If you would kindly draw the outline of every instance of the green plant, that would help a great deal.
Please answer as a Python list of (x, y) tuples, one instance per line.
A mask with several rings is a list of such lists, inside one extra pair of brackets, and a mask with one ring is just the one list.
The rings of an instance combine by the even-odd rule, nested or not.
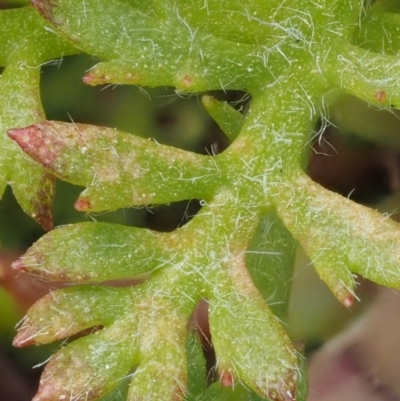
[[(85, 187), (75, 206), (82, 212), (112, 210), (125, 207), (167, 203), (187, 199), (202, 199), (202, 209), (188, 224), (168, 234), (104, 223), (86, 223), (61, 227), (43, 236), (13, 267), (46, 279), (83, 284), (49, 294), (30, 309), (14, 342), (17, 346), (48, 343), (100, 325), (102, 329), (75, 340), (55, 354), (46, 367), (36, 400), (120, 399), (118, 383), (132, 376), (127, 398), (133, 400), (213, 399), (227, 397), (236, 386), (236, 394), (249, 399), (304, 400), (307, 389), (303, 357), (293, 346), (278, 320), (284, 316), (288, 301), (296, 240), (305, 248), (321, 278), (344, 306), (351, 306), (355, 296), (355, 273), (389, 287), (400, 287), (399, 237), (397, 224), (381, 214), (328, 191), (313, 182), (303, 171), (317, 121), (329, 122), (328, 109), (344, 92), (388, 110), (400, 103), (399, 22), (399, 1), (381, 0), (372, 3), (360, 0), (310, 1), (254, 0), (243, 3), (238, 1), (32, 0), (32, 6), (0, 11), (0, 65), (6, 67), (0, 78), (0, 128), (2, 134), (0, 161), (0, 192), (9, 182), (22, 208), (48, 230), (52, 227), (51, 208), (55, 177)], [(251, 108), (245, 115), (207, 95), (202, 102), (232, 143), (222, 154), (203, 156), (163, 145), (110, 128), (44, 120), (39, 93), (39, 65), (59, 57), (84, 51), (101, 59), (83, 78), (86, 85), (127, 84), (146, 86), (173, 86), (180, 93), (243, 89), (251, 93)], [(221, 382), (206, 388), (205, 369), (199, 340), (187, 323), (200, 299), (208, 299), (210, 324)], [(122, 288), (85, 284), (144, 275), (150, 275), (142, 285)]]

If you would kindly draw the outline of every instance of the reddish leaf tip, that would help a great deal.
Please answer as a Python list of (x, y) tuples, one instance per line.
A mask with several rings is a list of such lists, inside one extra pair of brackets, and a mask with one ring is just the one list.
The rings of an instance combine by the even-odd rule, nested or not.
[(31, 335), (25, 330), (20, 330), (15, 337), (12, 343), (13, 347), (19, 348), (35, 344), (35, 342), (33, 339), (32, 335)]
[[(26, 212), (30, 214), (33, 219), (37, 221), (45, 231), (49, 231), (53, 229), (53, 218), (52, 207), (54, 192), (55, 179), (51, 174), (43, 172), (40, 183), (38, 183), (29, 201), (31, 208), (25, 209)], [(14, 128), (7, 131), (9, 137), (17, 143), (21, 149), (37, 161), (41, 162), (45, 166), (53, 161), (51, 150), (46, 147), (45, 138), (41, 137), (41, 125), (32, 125), (24, 128)]]
[(56, 123), (47, 121), (43, 121), (42, 123), (34, 124), (24, 128), (18, 128), (9, 130), (8, 133), (11, 138), (17, 142), (21, 149), (35, 160), (47, 168), (52, 169), (55, 161), (65, 148), (65, 141), (57, 136), (56, 133), (57, 128), (55, 127)]
[(66, 400), (71, 399), (70, 397), (65, 395), (57, 396), (56, 390), (51, 380), (50, 381), (45, 383), (41, 381), (39, 389), (32, 401), (61, 400), (65, 399)]
[(35, 125), (33, 125), (23, 128), (18, 128), (10, 129), (7, 131), (10, 138), (16, 142), (24, 151), (31, 148), (34, 143), (35, 139), (35, 136), (37, 129)]
[(111, 77), (107, 75), (102, 74), (98, 74), (91, 72), (87, 73), (82, 79), (84, 83), (84, 84), (93, 86), (98, 85), (105, 84), (111, 82)]
[(343, 300), (343, 302), (342, 300), (344, 306), (348, 308), (352, 306), (354, 302), (354, 296), (350, 294), (346, 296)]
[(92, 207), (91, 202), (89, 199), (89, 198), (84, 197), (80, 197), (75, 203), (74, 207), (79, 211), (89, 211)]
[(34, 218), (40, 225), (45, 231), (51, 231), (54, 227), (51, 208), (45, 208), (45, 210), (36, 218), (35, 216)]
[(229, 372), (227, 371), (223, 371), (220, 376), (220, 380), (221, 384), (225, 387), (232, 387), (234, 384), (234, 379), (233, 375)]
[(8, 132), (9, 137), (15, 141), (17, 141), (20, 136), (21, 138), (22, 132), (23, 134), (24, 130), (19, 128), (14, 128), (16, 129), (9, 129)]
[(26, 267), (22, 259), (20, 258), (19, 258), (13, 262), (10, 267), (15, 270), (24, 271)]
[(90, 73), (83, 76), (82, 80), (84, 84), (89, 85), (93, 85), (94, 79), (93, 77)]

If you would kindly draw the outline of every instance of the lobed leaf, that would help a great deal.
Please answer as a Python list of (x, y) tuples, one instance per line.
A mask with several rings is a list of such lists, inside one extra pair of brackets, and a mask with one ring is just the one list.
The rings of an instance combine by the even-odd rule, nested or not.
[[(41, 168), (24, 154), (6, 135), (7, 128), (36, 121), (37, 118), (44, 119), (44, 114), (40, 104), (39, 89), (39, 69), (32, 68), (20, 69), (20, 62), (17, 60), (9, 65), (0, 77), (0, 196), (2, 195), (7, 183), (11, 184), (17, 200), (25, 212), (32, 217), (47, 230), (52, 229), (52, 204), (54, 193), (54, 180), (52, 176)], [(21, 110), (26, 110), (22, 114)]]
[(388, 217), (364, 206), (355, 203), (341, 196), (325, 190), (306, 176), (300, 176), (292, 185), (281, 192), (279, 204), (277, 206), (279, 215), (286, 225), (308, 254), (321, 278), (326, 282), (335, 296), (346, 306), (350, 306), (355, 296), (354, 291), (355, 280), (352, 273), (356, 273), (379, 284), (394, 288), (400, 288), (400, 257), (399, 252), (400, 246), (399, 225)]
[(109, 392), (119, 384), (138, 362), (137, 341), (133, 324), (127, 325), (127, 318), (124, 322), (117, 323), (110, 327), (74, 341), (54, 354), (47, 365), (41, 378), (39, 389), (33, 401), (57, 401), (65, 399), (83, 400), (87, 401), (96, 400)]
[(226, 102), (222, 102), (208, 95), (204, 95), (202, 98), (202, 103), (205, 108), (212, 118), (213, 118), (230, 141), (232, 141), (237, 137), (241, 130), (243, 125), (244, 119), (243, 114), (236, 110)]
[[(59, 400), (66, 396), (78, 400), (96, 400), (114, 389), (134, 371), (131, 385), (127, 400), (135, 400), (152, 395), (157, 399), (174, 400), (184, 395), (187, 384), (186, 337), (188, 319), (196, 301), (189, 296), (173, 299), (170, 295), (182, 291), (182, 283), (172, 282), (167, 291), (155, 293), (154, 289), (159, 288), (160, 282), (169, 282), (172, 277), (169, 272), (158, 274), (141, 286), (133, 288), (85, 287), (76, 287), (59, 291), (39, 302), (30, 310), (16, 340), (18, 346), (30, 343), (42, 343), (74, 333), (83, 328), (99, 324), (105, 327), (64, 347), (51, 358), (42, 377), (39, 390), (33, 401), (46, 400)], [(54, 310), (53, 327), (49, 327), (49, 321), (44, 318), (50, 310)], [(196, 360), (200, 359), (199, 350), (196, 344)], [(188, 294), (193, 286), (187, 285)]]
[(217, 364), (220, 374), (231, 376), (230, 381), (238, 380), (251, 388), (261, 395), (275, 400), (284, 401), (294, 400), (296, 392), (296, 383), (298, 379), (297, 364), (297, 357), (291, 344), (279, 322), (269, 309), (253, 285), (244, 264), (244, 260), (237, 259), (228, 266), (229, 270), (219, 273), (216, 287), (209, 297), (209, 317), (211, 333), (217, 356)]
[(0, 196), (2, 196), (7, 182), (12, 186), (16, 199), (26, 213), (35, 219), (44, 229), (48, 230), (52, 228), (52, 202), (54, 194), (54, 178), (46, 172), (24, 154), (6, 135), (8, 129), (17, 126), (23, 126), (43, 120), (45, 116), (41, 105), (39, 89), (40, 69), (40, 64), (63, 54), (69, 54), (76, 51), (71, 46), (62, 41), (53, 33), (48, 31), (40, 18), (31, 7), (0, 11), (0, 66), (6, 67), (0, 78)]
[[(370, 103), (387, 108), (392, 105), (396, 105), (400, 104), (400, 63), (397, 56), (374, 54), (369, 51), (347, 43), (342, 43), (337, 49), (328, 55), (325, 61), (326, 75), (333, 87), (339, 88), (347, 93), (354, 95)], [(335, 72), (340, 70), (340, 75)]]
[[(73, 42), (80, 49), (104, 59), (84, 77), (85, 84), (118, 83), (174, 86), (181, 91), (217, 89), (248, 89), (254, 101), (242, 130), (239, 114), (205, 98), (206, 108), (232, 139), (239, 134), (229, 150), (212, 159), (156, 144), (109, 128), (47, 122), (10, 130), (10, 136), (32, 157), (61, 178), (87, 187), (75, 206), (81, 210), (100, 210), (193, 198), (204, 198), (204, 207), (189, 225), (169, 235), (99, 223), (61, 228), (45, 237), (13, 266), (52, 279), (87, 282), (153, 273), (142, 286), (104, 295), (109, 305), (97, 301), (105, 288), (64, 290), (56, 294), (74, 294), (71, 298), (44, 299), (30, 311), (15, 343), (45, 342), (100, 322), (106, 328), (76, 341), (59, 351), (47, 365), (36, 400), (82, 399), (93, 400), (105, 395), (136, 368), (127, 399), (180, 400), (189, 391), (196, 399), (219, 393), (201, 393), (203, 369), (190, 369), (191, 358), (203, 363), (197, 343), (187, 358), (187, 322), (197, 302), (207, 296), (210, 307), (210, 322), (222, 387), (233, 388), (236, 382), (276, 401), (305, 400), (306, 394), (304, 363), (252, 281), (264, 277), (258, 286), (268, 300), (282, 303), (276, 314), (283, 313), (287, 297), (275, 298), (274, 290), (286, 291), (293, 257), (293, 236), (303, 245), (322, 277), (342, 303), (349, 307), (354, 298), (354, 272), (388, 286), (400, 287), (398, 225), (372, 211), (322, 189), (300, 171), (306, 138), (328, 103), (342, 91), (386, 107), (399, 100), (399, 59), (371, 52), (349, 43), (367, 5), (359, 0), (336, 0), (329, 5), (316, 2), (247, 2), (245, 9), (239, 1), (195, 1), (195, 10), (184, 1), (31, 0), (33, 4), (50, 23), (46, 28)], [(70, 304), (79, 293), (91, 312), (90, 318)], [(40, 319), (55, 307), (54, 327)], [(42, 62), (41, 57), (27, 53), (22, 60)], [(22, 59), (9, 59), (7, 69), (11, 72)], [(258, 222), (270, 206), (276, 209), (264, 221)], [(187, 385), (188, 376), (197, 380), (196, 388)], [(261, 268), (261, 254), (268, 265), (268, 273)], [(221, 16), (227, 16), (230, 20), (217, 24)], [(64, 328), (70, 318), (76, 322)], [(250, 243), (258, 223), (260, 228)], [(247, 398), (258, 399), (250, 391)], [(285, 259), (275, 258), (283, 251)], [(38, 74), (32, 87), (37, 89)], [(111, 303), (118, 301), (115, 311)]]
[[(151, 13), (137, 8), (137, 4), (115, 3), (106, 0), (66, 1), (36, 0), (32, 2), (40, 13), (52, 23), (55, 29), (70, 40), (82, 50), (107, 60), (90, 71), (84, 79), (86, 83), (94, 85), (111, 82), (121, 84), (138, 84), (146, 86), (174, 86), (182, 91), (191, 92), (225, 88), (223, 89), (258, 87), (260, 81), (251, 79), (261, 74), (268, 80), (274, 79), (266, 60), (261, 56), (258, 47), (222, 40), (209, 35), (209, 32), (201, 33), (191, 27), (180, 15), (176, 5), (168, 9), (168, 4), (152, 8)], [(283, 58), (276, 50), (262, 49), (266, 53), (270, 53), (267, 58)], [(168, 15), (153, 16), (156, 9), (162, 15), (164, 11)]]
[(207, 157), (163, 145), (110, 128), (78, 124), (45, 121), (41, 123), (21, 129), (10, 130), (9, 134), (21, 147), (28, 154), (59, 178), (87, 188), (81, 195), (75, 206), (80, 211), (100, 211), (145, 204), (164, 203), (194, 198), (205, 198), (215, 184), (215, 167)]
[(44, 344), (69, 337), (86, 329), (102, 325), (109, 326), (122, 314), (132, 300), (130, 288), (101, 287), (97, 286), (85, 287), (79, 286), (50, 292), (47, 296), (43, 297), (30, 308), (19, 329), (13, 344), (18, 347), (34, 344)]
[[(169, 248), (174, 242), (173, 237), (163, 233), (106, 223), (82, 223), (58, 228), (44, 236), (31, 247), (28, 252), (13, 264), (13, 268), (31, 273), (48, 280), (70, 282), (95, 282), (125, 278), (130, 278), (154, 271), (174, 264), (174, 256), (168, 254)], [(153, 250), (150, 254), (149, 249)]]

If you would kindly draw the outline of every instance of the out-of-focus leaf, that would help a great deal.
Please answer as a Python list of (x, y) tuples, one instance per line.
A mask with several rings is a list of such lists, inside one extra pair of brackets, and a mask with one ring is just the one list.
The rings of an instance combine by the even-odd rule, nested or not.
[(267, 399), (256, 394), (250, 390), (240, 383), (236, 383), (231, 387), (227, 387), (223, 385), (219, 382), (216, 382), (209, 386), (205, 392), (196, 401), (263, 401), (267, 400)]
[(98, 401), (125, 401), (127, 400), (129, 377), (127, 377), (123, 380), (121, 384), (105, 396), (100, 398)]
[(246, 252), (246, 264), (254, 283), (271, 309), (277, 316), (282, 317), (286, 314), (290, 299), (291, 279), (292, 281), (295, 260), (296, 242), (291, 234), (274, 212), (271, 212), (260, 221), (256, 234)]
[(185, 399), (188, 401), (195, 401), (199, 395), (205, 391), (207, 378), (206, 362), (203, 354), (202, 345), (199, 337), (195, 331), (189, 328), (186, 343), (188, 382), (187, 390)]

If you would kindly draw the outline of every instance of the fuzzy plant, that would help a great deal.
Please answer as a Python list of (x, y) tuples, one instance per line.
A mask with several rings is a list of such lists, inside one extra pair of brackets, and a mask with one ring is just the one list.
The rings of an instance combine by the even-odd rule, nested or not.
[[(0, 11), (0, 66), (4, 67), (0, 80), (0, 194), (9, 183), (21, 207), (49, 232), (13, 264), (13, 268), (45, 279), (75, 284), (47, 295), (32, 307), (21, 324), (14, 345), (44, 344), (76, 335), (49, 359), (34, 401), (76, 400), (215, 400), (232, 399), (289, 401), (306, 399), (307, 382), (303, 355), (291, 342), (281, 323), (288, 305), (296, 244), (303, 246), (320, 277), (344, 306), (350, 307), (354, 301), (357, 274), (387, 287), (400, 288), (400, 226), (388, 217), (319, 186), (304, 172), (312, 142), (329, 122), (329, 108), (342, 94), (350, 94), (380, 108), (391, 109), (400, 104), (400, 4), (398, 0), (249, 0), (33, 0), (24, 7)], [(230, 140), (230, 146), (220, 154), (201, 155), (171, 147), (112, 128), (46, 120), (39, 93), (40, 66), (54, 59), (85, 52), (100, 60), (83, 78), (85, 85), (136, 85), (146, 87), (173, 86), (177, 93), (203, 93), (213, 90), (246, 90), (251, 97), (250, 108), (245, 114), (205, 94), (201, 103)], [(85, 187), (74, 206), (81, 212), (96, 212), (194, 199), (200, 199), (201, 209), (187, 225), (168, 233), (108, 223), (86, 222), (52, 229), (52, 205), (55, 177)], [(199, 338), (190, 319), (200, 300), (207, 300), (212, 343), (216, 356), (216, 380), (210, 384)], [(142, 277), (141, 285), (116, 287), (103, 282)]]

